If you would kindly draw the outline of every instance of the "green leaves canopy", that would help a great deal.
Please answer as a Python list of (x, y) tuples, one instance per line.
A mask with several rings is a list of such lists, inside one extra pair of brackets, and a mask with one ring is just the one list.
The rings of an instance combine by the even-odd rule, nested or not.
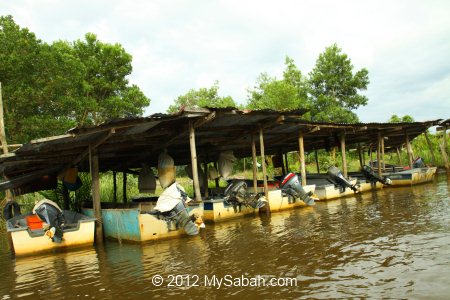
[(88, 123), (97, 124), (111, 118), (142, 115), (144, 107), (148, 106), (150, 101), (137, 86), (128, 84), (127, 76), (132, 72), (131, 57), (119, 44), (112, 45), (100, 42), (94, 34), (87, 34), (84, 41), (79, 40), (75, 42), (58, 41), (51, 44), (44, 43), (26, 28), (21, 28), (16, 24), (11, 16), (0, 17), (0, 79), (4, 106), (7, 137), (10, 143), (21, 143), (40, 137), (61, 134), (75, 126)]
[(215, 108), (236, 107), (236, 104), (233, 99), (229, 96), (225, 97), (221, 97), (218, 95), (219, 83), (216, 81), (212, 87), (208, 88), (201, 88), (197, 90), (191, 89), (185, 94), (180, 96), (175, 100), (173, 105), (170, 105), (167, 111), (169, 113), (174, 113), (178, 112), (181, 108), (186, 107), (190, 108), (207, 107)]
[(368, 71), (364, 68), (358, 71), (353, 74), (353, 66), (347, 55), (340, 52), (342, 51), (335, 43), (331, 46), (326, 48), (324, 53), (320, 54), (317, 60), (314, 68), (309, 74), (309, 92), (312, 104), (311, 111), (312, 119), (316, 121), (345, 122), (358, 122), (358, 116), (351, 111), (362, 105), (366, 105), (368, 100), (367, 97), (358, 93), (359, 91), (367, 89), (367, 85), (369, 84)]

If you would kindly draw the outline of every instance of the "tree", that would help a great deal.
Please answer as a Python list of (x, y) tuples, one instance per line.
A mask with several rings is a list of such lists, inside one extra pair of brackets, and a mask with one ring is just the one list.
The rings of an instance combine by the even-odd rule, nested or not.
[(149, 104), (149, 100), (136, 85), (129, 85), (126, 76), (131, 73), (131, 56), (120, 46), (101, 43), (93, 34), (86, 34), (86, 41), (78, 41), (74, 43), (63, 41), (57, 41), (51, 44), (44, 43), (26, 28), (21, 28), (16, 24), (11, 16), (0, 16), (0, 80), (2, 84), (6, 133), (9, 141), (13, 143), (23, 143), (39, 137), (61, 134), (73, 127), (85, 123), (97, 124), (109, 118), (135, 116), (142, 115), (144, 107)]
[(390, 123), (410, 123), (414, 122), (414, 118), (408, 115), (404, 115), (403, 117), (399, 117), (399, 116), (395, 114), (394, 113), (388, 121)]
[(311, 102), (311, 116), (314, 121), (349, 122), (358, 122), (358, 116), (352, 111), (362, 105), (366, 105), (368, 100), (366, 96), (358, 94), (361, 90), (366, 90), (369, 83), (368, 72), (365, 68), (353, 73), (353, 66), (350, 60), (335, 43), (331, 46), (326, 48), (324, 53), (320, 54), (317, 60), (314, 68), (309, 74), (309, 91)]
[(215, 108), (236, 107), (236, 104), (233, 99), (229, 96), (225, 97), (221, 97), (218, 95), (219, 83), (216, 81), (212, 87), (208, 88), (201, 88), (197, 90), (191, 89), (185, 94), (178, 97), (174, 102), (174, 104), (170, 105), (167, 111), (170, 113), (174, 113), (178, 112), (181, 108), (186, 107), (190, 108), (207, 107)]
[(77, 40), (73, 45), (74, 53), (84, 65), (85, 69), (85, 74), (83, 82), (82, 105), (84, 108), (82, 114), (77, 117), (80, 124), (87, 122), (89, 123), (98, 124), (110, 118), (127, 117), (142, 115), (144, 107), (149, 105), (150, 101), (140, 90), (136, 85), (128, 86), (128, 80), (126, 77), (132, 73), (132, 56), (126, 52), (120, 44), (109, 44), (103, 43), (97, 39), (96, 35), (89, 33), (85, 35), (85, 41)]
[(286, 57), (285, 64), (286, 68), (283, 74), (283, 79), (279, 80), (275, 77), (271, 77), (266, 73), (262, 73), (257, 80), (257, 84), (253, 90), (249, 90), (249, 97), (247, 103), (248, 108), (253, 109), (294, 110), (292, 109), (308, 108), (306, 80), (291, 58)]

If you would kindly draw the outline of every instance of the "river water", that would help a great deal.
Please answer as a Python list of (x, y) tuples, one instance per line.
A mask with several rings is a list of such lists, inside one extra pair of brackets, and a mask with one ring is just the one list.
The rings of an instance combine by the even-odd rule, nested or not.
[[(130, 244), (107, 242), (103, 248), (88, 247), (76, 251), (15, 259), (10, 255), (4, 233), (0, 241), (0, 299), (31, 298), (59, 299), (88, 298), (112, 299), (127, 298), (216, 298), (282, 299), (289, 298), (346, 298), (353, 297), (450, 299), (450, 179), (444, 173), (435, 182), (407, 188), (389, 188), (348, 198), (319, 203), (312, 207), (277, 213), (269, 217), (257, 215), (209, 226), (198, 236), (142, 244)], [(279, 287), (270, 286), (272, 278)], [(223, 283), (213, 285), (214, 279)], [(153, 281), (157, 276), (164, 281)]]

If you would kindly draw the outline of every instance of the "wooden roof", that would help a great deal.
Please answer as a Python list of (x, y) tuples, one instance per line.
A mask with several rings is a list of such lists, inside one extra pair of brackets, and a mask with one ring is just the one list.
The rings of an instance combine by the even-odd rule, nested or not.
[(257, 140), (257, 146), (259, 150), (259, 128), (263, 129), (266, 155), (275, 154), (298, 150), (298, 138), (300, 130), (304, 135), (305, 151), (327, 148), (340, 145), (339, 136), (345, 132), (347, 146), (360, 143), (364, 145), (376, 144), (379, 131), (385, 138), (385, 145), (387, 149), (401, 145), (405, 142), (405, 132), (412, 139), (432, 126), (437, 125), (439, 120), (425, 122), (403, 123), (367, 123), (349, 124), (310, 122), (300, 119), (307, 110), (285, 111), (258, 110), (253, 111), (230, 108), (220, 109), (185, 110), (175, 114), (158, 114), (140, 118), (113, 120), (98, 126), (76, 128), (68, 131), (65, 135), (34, 140), (11, 153), (0, 156), (0, 172), (10, 180), (0, 184), (0, 190), (13, 186), (14, 179), (23, 183), (23, 177), (31, 178), (57, 172), (71, 165), (77, 165), (81, 171), (89, 171), (89, 149), (96, 149), (99, 157), (100, 171), (111, 170), (122, 171), (132, 168), (140, 168), (143, 163), (156, 167), (159, 154), (166, 149), (169, 155), (173, 157), (176, 165), (190, 164), (189, 125), (191, 121), (195, 128), (197, 155), (199, 162), (216, 162), (221, 151), (233, 150), (235, 156), (239, 158), (251, 156), (251, 138), (253, 134)]

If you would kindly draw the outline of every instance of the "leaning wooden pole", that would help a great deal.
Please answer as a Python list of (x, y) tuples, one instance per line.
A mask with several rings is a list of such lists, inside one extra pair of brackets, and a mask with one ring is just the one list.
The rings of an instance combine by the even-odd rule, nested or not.
[(305, 186), (306, 184), (306, 166), (305, 162), (304, 143), (304, 138), (303, 131), (302, 133), (300, 130), (298, 139), (299, 145), (299, 156), (300, 164), (301, 178), (301, 182), (302, 186)]
[(378, 175), (381, 176), (382, 176), (382, 172), (381, 157), (381, 135), (382, 134), (378, 133), (377, 150), (377, 165)]
[(396, 151), (398, 159), (400, 166), (403, 166), (403, 160), (402, 160), (400, 152), (398, 147), (396, 147)]
[(194, 188), (196, 201), (200, 202), (202, 200), (201, 197), (200, 187), (198, 173), (197, 154), (196, 150), (195, 133), (195, 129), (192, 121), (190, 121), (189, 124), (189, 133), (190, 145), (191, 159), (192, 171)]
[(345, 136), (345, 132), (342, 132), (340, 136), (341, 149), (342, 161), (343, 174), (346, 179), (348, 176), (347, 164), (346, 155), (346, 147)]
[(253, 174), (253, 187), (254, 193), (257, 193), (257, 162), (256, 145), (254, 136), (253, 133), (251, 137), (252, 149), (252, 160), (253, 168), (252, 166)]
[(264, 145), (263, 130), (261, 127), (259, 131), (260, 143), (260, 148), (262, 164), (263, 176), (264, 187), (264, 191), (265, 197), (267, 201), (265, 208), (268, 215), (270, 214), (269, 194), (268, 188), (267, 175), (267, 171), (265, 159), (265, 150)]
[(412, 170), (413, 166), (413, 157), (412, 150), (408, 133), (405, 134), (406, 146), (408, 155), (408, 159), (409, 165)]
[(384, 160), (385, 155), (385, 151), (384, 136), (381, 136), (380, 142), (381, 144), (380, 143), (381, 151), (381, 155), (382, 169), (384, 173), (385, 170), (385, 158)]
[(103, 235), (101, 207), (100, 198), (100, 193), (99, 170), (99, 163), (98, 154), (94, 154), (90, 153), (91, 157), (90, 161), (91, 165), (92, 191), (93, 208), (94, 214), (95, 219), (96, 217), (95, 228), (95, 235), (97, 244), (103, 244)]
[(318, 174), (320, 174), (320, 168), (319, 164), (318, 153), (317, 149), (314, 150), (315, 154), (315, 159), (317, 171)]
[(437, 166), (436, 159), (432, 145), (427, 132), (424, 133), (424, 134), (429, 150), (431, 154), (433, 166)]
[[(3, 152), (3, 154), (8, 154), (9, 152), (6, 137), (3, 109), (3, 105), (2, 92), (1, 81), (0, 84), (0, 140)], [(13, 200), (13, 196), (10, 190), (8, 188), (5, 192), (6, 199), (11, 200)]]
[(357, 151), (358, 151), (358, 155), (360, 164), (360, 169), (363, 170), (364, 163), (363, 160), (363, 156), (362, 149), (360, 144), (358, 144)]

